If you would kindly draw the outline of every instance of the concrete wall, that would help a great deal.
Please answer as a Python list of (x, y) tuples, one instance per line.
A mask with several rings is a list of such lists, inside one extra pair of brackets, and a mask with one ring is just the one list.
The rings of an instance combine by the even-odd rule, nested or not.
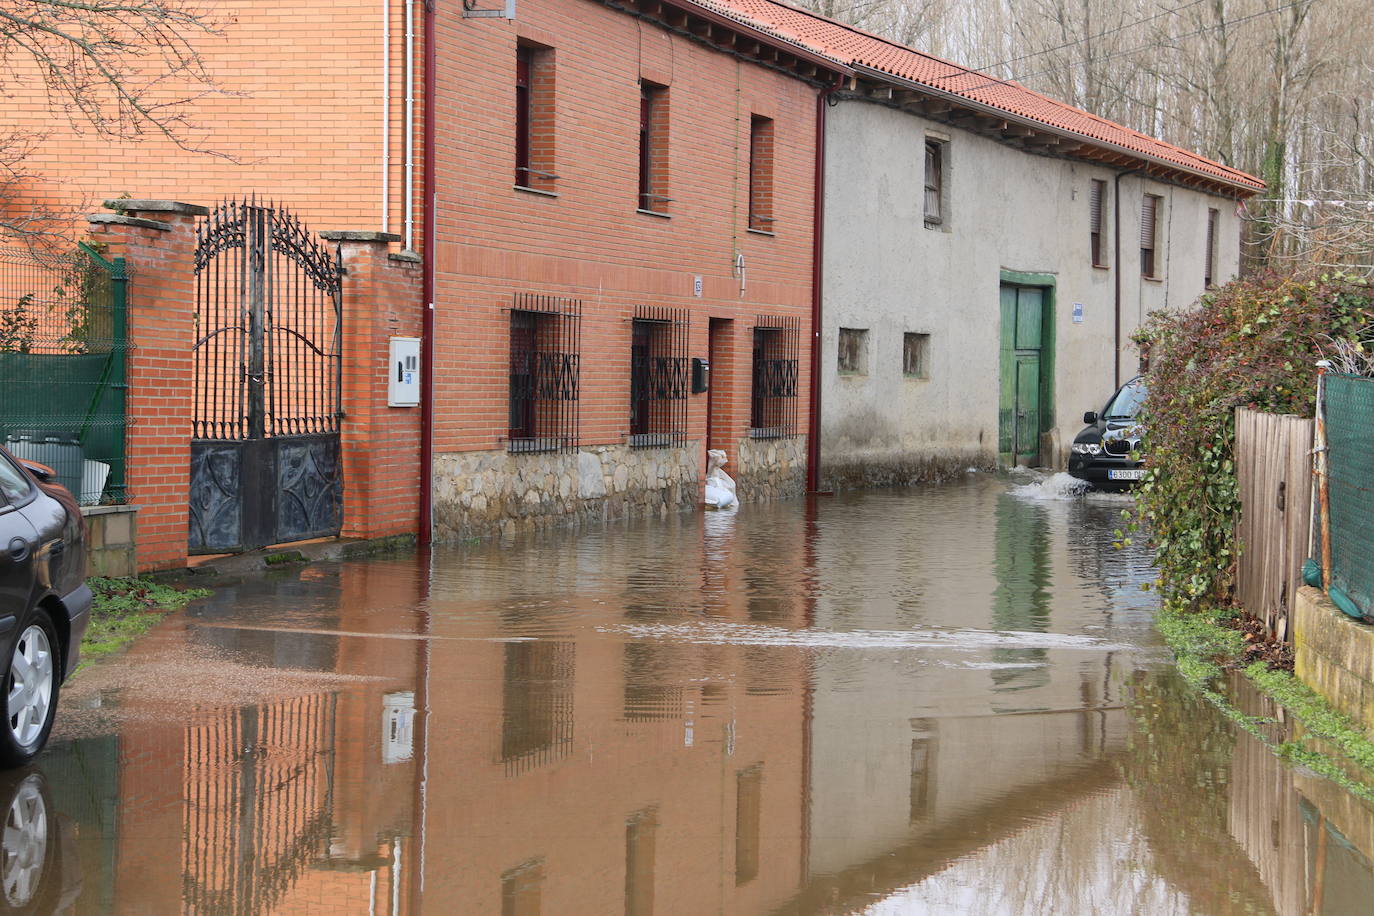
[[(1055, 275), (1054, 442), (1044, 459), (1060, 466), (1086, 409), (1099, 410), (1112, 390), (1115, 267), (1122, 266), (1122, 381), (1136, 374), (1139, 359), (1129, 335), (1152, 309), (1188, 307), (1202, 293), (1208, 208), (1219, 211), (1216, 281), (1232, 278), (1239, 262), (1239, 224), (1233, 201), (1131, 175), (1121, 180), (1121, 255), (1111, 253), (1114, 169), (1031, 154), (991, 139), (853, 97), (827, 111), (822, 354), (822, 472), (827, 485), (900, 482), (936, 476), (996, 460), (999, 398), (999, 287), (1003, 270)], [(945, 141), (944, 224), (930, 229), (924, 225), (924, 143), (927, 138)], [(1159, 214), (1158, 280), (1141, 279), (1138, 241), (1141, 199), (1146, 192), (1164, 198)], [(1107, 181), (1104, 214), (1108, 268), (1091, 265), (1089, 202), (1092, 179)], [(838, 329), (868, 329), (867, 370), (857, 375), (837, 374)], [(931, 334), (928, 379), (905, 378), (902, 363), (903, 332)], [(1083, 323), (1072, 322), (1074, 302), (1083, 304)]]
[(1304, 586), (1296, 594), (1294, 627), (1295, 675), (1327, 699), (1338, 710), (1362, 725), (1369, 734), (1374, 735), (1374, 627), (1357, 622), (1337, 609), (1320, 590)]

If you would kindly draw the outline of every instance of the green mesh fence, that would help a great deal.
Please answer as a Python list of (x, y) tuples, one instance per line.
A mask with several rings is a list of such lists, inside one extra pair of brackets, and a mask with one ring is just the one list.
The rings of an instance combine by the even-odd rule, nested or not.
[(86, 245), (62, 255), (38, 254), (20, 246), (0, 245), (0, 443), (16, 455), (53, 467), (57, 477), (83, 504), (118, 503), (125, 500), (126, 284), (123, 260), (108, 261)]
[(1330, 532), (1332, 562), (1331, 585), (1345, 592), (1366, 617), (1374, 617), (1374, 379), (1335, 374), (1327, 376), (1325, 394), (1328, 453)]

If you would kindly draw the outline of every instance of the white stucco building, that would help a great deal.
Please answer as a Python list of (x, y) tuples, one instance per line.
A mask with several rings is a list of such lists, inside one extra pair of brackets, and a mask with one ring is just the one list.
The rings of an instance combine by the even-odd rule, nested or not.
[(853, 73), (825, 97), (818, 120), (824, 133), (818, 344), (820, 479), (821, 488), (917, 481), (992, 463), (1061, 466), (1086, 410), (1099, 410), (1116, 386), (1138, 374), (1139, 356), (1130, 336), (1151, 311), (1192, 305), (1208, 286), (1223, 283), (1238, 272), (1240, 231), (1239, 204), (1264, 186), (1252, 176), (1026, 89), (772, 0), (712, 0), (722, 8), (849, 67)]

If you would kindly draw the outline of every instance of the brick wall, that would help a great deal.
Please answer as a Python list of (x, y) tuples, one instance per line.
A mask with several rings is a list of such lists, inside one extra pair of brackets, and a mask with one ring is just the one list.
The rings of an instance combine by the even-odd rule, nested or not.
[(129, 349), (127, 371), (126, 481), (129, 501), (138, 506), (137, 564), (140, 571), (184, 567), (187, 552), (192, 396), (195, 291), (194, 278), (195, 220), (204, 208), (171, 204), (146, 211), (129, 211), (122, 216), (97, 216), (91, 227), (91, 240), (105, 246), (107, 257), (126, 257), (130, 275), (128, 309)]
[[(381, 5), (373, 0), (333, 0), (326, 6), (291, 6), (268, 0), (234, 0), (211, 8), (219, 34), (197, 36), (196, 48), (223, 93), (202, 98), (186, 109), (190, 126), (184, 139), (197, 153), (150, 134), (129, 142), (108, 141), (57, 117), (39, 79), (20, 75), (6, 84), (5, 127), (40, 131), (44, 139), (26, 159), (25, 195), (9, 203), (19, 209), (41, 204), (66, 209), (77, 219), (106, 199), (123, 195), (210, 203), (251, 192), (287, 204), (314, 228), (382, 228), (383, 60)], [(390, 102), (385, 131), (392, 155), (386, 177), (389, 194), (387, 228), (400, 232), (403, 219), (403, 148), (404, 2), (390, 3)]]
[(344, 263), (343, 314), (344, 338), (342, 447), (344, 467), (344, 537), (371, 538), (416, 532), (418, 523), (420, 408), (397, 408), (388, 406), (389, 344), (391, 337), (417, 337), (421, 334), (420, 263), (388, 255), (388, 243), (398, 239), (373, 233), (326, 233), (340, 243)]

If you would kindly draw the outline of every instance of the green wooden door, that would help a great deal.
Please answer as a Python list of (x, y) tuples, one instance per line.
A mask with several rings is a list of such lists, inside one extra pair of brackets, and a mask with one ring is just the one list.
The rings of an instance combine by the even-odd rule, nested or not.
[(1045, 289), (1037, 287), (1008, 286), (1001, 287), (1001, 399), (999, 417), (999, 449), (1004, 461), (1013, 464), (1036, 465), (1040, 463), (1040, 438), (1042, 430), (1041, 394), (1044, 389), (1042, 350), (1045, 328)]

